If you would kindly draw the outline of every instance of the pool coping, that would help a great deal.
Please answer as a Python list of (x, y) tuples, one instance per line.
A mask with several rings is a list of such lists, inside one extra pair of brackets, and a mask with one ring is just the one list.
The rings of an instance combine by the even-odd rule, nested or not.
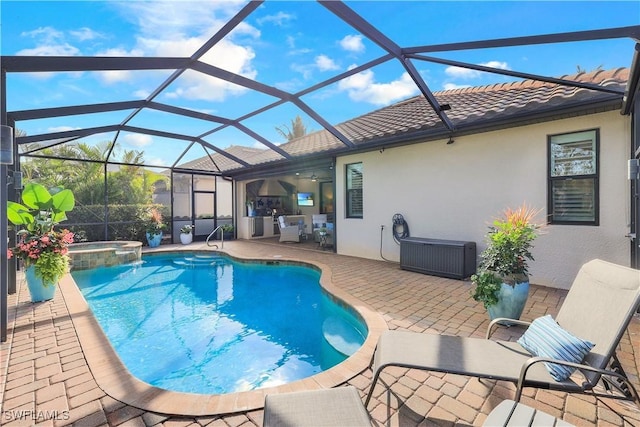
[[(247, 257), (228, 249), (214, 250), (242, 260), (283, 261), (297, 262), (317, 267), (321, 272), (320, 284), (328, 293), (351, 306), (364, 320), (368, 329), (368, 334), (364, 343), (358, 351), (343, 362), (321, 373), (283, 385), (242, 392), (209, 395), (169, 391), (152, 386), (133, 376), (124, 365), (106, 337), (71, 275), (67, 273), (60, 282), (60, 289), (78, 336), (79, 342), (90, 370), (99, 388), (112, 398), (143, 410), (165, 414), (192, 416), (217, 415), (263, 409), (265, 395), (297, 391), (332, 388), (346, 382), (369, 367), (379, 337), (388, 327), (382, 315), (335, 285), (332, 280), (332, 270), (328, 266), (316, 261), (305, 261), (290, 257), (267, 258), (263, 257)], [(164, 252), (203, 251), (203, 248), (174, 248), (154, 250), (153, 253)]]

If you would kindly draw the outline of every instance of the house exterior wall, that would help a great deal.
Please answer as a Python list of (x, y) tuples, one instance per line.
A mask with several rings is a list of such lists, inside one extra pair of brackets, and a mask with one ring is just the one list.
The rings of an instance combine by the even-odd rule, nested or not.
[[(485, 246), (484, 237), (491, 221), (507, 207), (516, 207), (524, 203), (540, 209), (539, 222), (546, 223), (547, 205), (547, 136), (596, 128), (600, 130), (599, 176), (600, 226), (568, 225), (545, 225), (543, 234), (534, 242), (533, 254), (536, 261), (530, 263), (531, 283), (568, 289), (580, 266), (590, 259), (599, 258), (625, 265), (630, 263), (630, 243), (625, 235), (629, 232), (630, 214), (630, 185), (626, 175), (626, 165), (630, 150), (630, 118), (614, 111), (455, 138), (455, 142), (449, 145), (443, 140), (345, 156), (337, 158), (336, 197), (337, 250), (341, 254), (373, 259), (385, 259), (398, 262), (400, 247), (393, 239), (392, 215), (401, 213), (407, 222), (412, 237), (476, 241), (478, 257)], [(361, 220), (345, 218), (345, 164), (363, 162), (364, 216)]]

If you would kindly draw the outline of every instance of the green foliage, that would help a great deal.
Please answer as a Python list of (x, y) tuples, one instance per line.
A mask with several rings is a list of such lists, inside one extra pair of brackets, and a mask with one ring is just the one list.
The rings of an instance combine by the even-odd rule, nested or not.
[(148, 212), (148, 217), (145, 224), (145, 231), (151, 236), (161, 233), (167, 226), (163, 222), (163, 217), (162, 213), (159, 209), (155, 208), (151, 208)]
[(481, 255), (482, 259), (481, 269), (491, 271), (511, 282), (527, 276), (528, 272), (528, 261), (534, 260), (531, 250), (533, 242), (537, 236), (541, 226), (532, 222), (533, 218), (538, 212), (524, 205), (515, 210), (507, 209), (503, 217), (494, 220), (493, 225), (489, 227), (489, 231), (486, 237), (488, 245)]
[(471, 275), (471, 281), (476, 285), (471, 294), (472, 297), (475, 301), (482, 302), (485, 308), (487, 308), (498, 303), (498, 293), (501, 288), (502, 280), (500, 277), (489, 271), (482, 270), (478, 274)]
[(165, 218), (170, 217), (170, 208), (159, 204), (150, 205), (146, 204), (109, 204), (106, 213), (104, 205), (91, 205), (77, 206), (69, 215), (69, 223), (78, 224), (68, 227), (77, 235), (83, 235), (86, 241), (96, 241), (105, 240), (104, 218), (107, 214), (109, 219), (106, 240), (123, 240), (142, 241), (146, 240), (145, 232), (149, 209), (152, 207), (160, 210)]
[(8, 220), (14, 225), (22, 225), (29, 233), (39, 235), (52, 230), (55, 225), (67, 219), (66, 213), (74, 208), (75, 204), (74, 194), (70, 190), (66, 189), (55, 188), (50, 191), (40, 184), (32, 183), (27, 183), (22, 193), (22, 200), (24, 204), (8, 201), (7, 212)]
[(7, 204), (7, 218), (14, 225), (24, 227), (18, 232), (19, 242), (15, 247), (9, 249), (8, 254), (11, 257), (15, 256), (23, 260), (27, 266), (34, 265), (36, 277), (41, 278), (45, 284), (54, 283), (68, 270), (67, 245), (73, 242), (73, 234), (67, 230), (55, 231), (54, 226), (67, 219), (66, 213), (75, 207), (75, 196), (70, 190), (57, 187), (47, 190), (43, 185), (29, 182), (25, 186), (22, 193), (22, 204), (10, 201)]
[(42, 252), (34, 265), (36, 277), (41, 278), (45, 286), (49, 284), (56, 284), (63, 274), (67, 272), (69, 265), (68, 257), (60, 255), (59, 253), (49, 252)]
[(193, 229), (193, 225), (189, 224), (187, 225), (185, 225), (180, 228), (180, 232), (183, 234), (191, 234), (191, 233)]
[(471, 296), (477, 301), (483, 302), (484, 306), (488, 307), (498, 302), (498, 293), (502, 283), (513, 284), (527, 280), (528, 270), (528, 261), (534, 260), (531, 250), (533, 246), (532, 243), (537, 236), (541, 226), (532, 222), (539, 210), (533, 210), (524, 204), (516, 209), (507, 209), (501, 218), (495, 219), (486, 236), (488, 245), (481, 255), (482, 260), (477, 274), (473, 275), (471, 279), (475, 286)]
[(232, 232), (234, 231), (234, 227), (233, 224), (225, 224), (221, 225), (221, 230), (224, 232)]
[[(85, 205), (100, 204), (105, 200), (105, 192), (110, 203), (121, 204), (151, 204), (155, 184), (161, 180), (168, 186), (170, 181), (168, 177), (149, 170), (139, 165), (144, 164), (144, 155), (142, 151), (128, 150), (121, 151), (110, 141), (105, 141), (94, 146), (83, 143), (70, 143), (40, 150), (39, 154), (54, 158), (32, 158), (21, 162), (25, 180), (36, 181), (47, 187), (61, 185), (73, 191), (78, 201)], [(102, 163), (111, 151), (111, 158), (117, 158), (126, 163), (132, 163), (132, 165), (122, 165), (115, 169), (106, 172), (106, 187), (105, 182), (104, 168)]]

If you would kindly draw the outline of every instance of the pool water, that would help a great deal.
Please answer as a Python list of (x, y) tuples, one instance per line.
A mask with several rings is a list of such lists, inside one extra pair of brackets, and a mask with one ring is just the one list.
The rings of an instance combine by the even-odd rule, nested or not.
[(279, 385), (314, 375), (341, 362), (362, 345), (366, 335), (366, 326), (349, 310), (335, 303), (319, 285), (320, 272), (312, 268), (286, 263), (240, 262), (222, 255), (172, 255), (145, 255), (141, 263), (71, 272), (73, 277), (109, 340), (123, 362), (134, 376), (154, 386), (175, 391), (208, 394), (221, 394)]

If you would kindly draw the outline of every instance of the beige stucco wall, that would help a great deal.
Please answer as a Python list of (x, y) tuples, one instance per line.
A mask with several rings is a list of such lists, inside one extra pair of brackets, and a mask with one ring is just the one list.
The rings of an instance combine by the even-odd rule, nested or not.
[[(545, 222), (547, 203), (547, 135), (600, 128), (600, 226), (546, 226), (543, 234), (536, 240), (533, 252), (535, 259), (530, 269), (532, 283), (568, 289), (580, 265), (591, 259), (600, 258), (625, 265), (629, 264), (630, 242), (625, 236), (629, 231), (629, 182), (626, 176), (626, 165), (630, 150), (630, 119), (615, 111), (576, 118), (553, 121), (522, 127), (455, 138), (455, 143), (448, 146), (444, 140), (337, 158), (336, 203), (336, 221), (339, 253), (380, 260), (380, 248), (385, 259), (399, 261), (400, 246), (393, 241), (391, 218), (396, 213), (401, 213), (409, 225), (411, 236), (474, 241), (478, 243), (478, 256), (485, 246), (484, 238), (489, 222), (506, 207), (516, 207), (524, 202), (541, 209), (540, 221)], [(364, 219), (345, 219), (344, 172), (346, 163), (363, 162), (364, 178)], [(381, 225), (385, 226), (381, 238)]]

